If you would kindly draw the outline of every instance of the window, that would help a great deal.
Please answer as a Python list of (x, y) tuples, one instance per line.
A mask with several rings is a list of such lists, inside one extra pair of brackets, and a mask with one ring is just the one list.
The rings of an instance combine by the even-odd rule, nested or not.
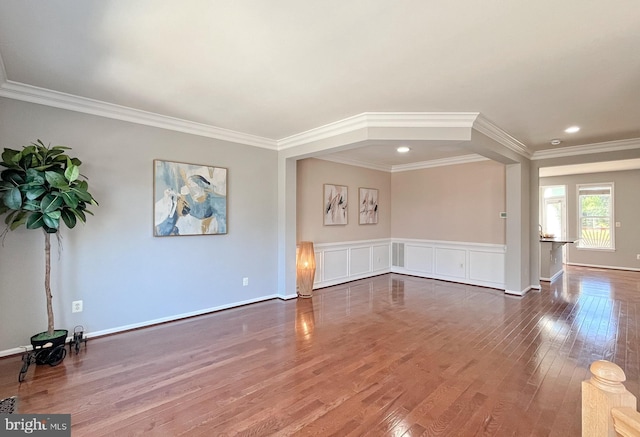
[(541, 198), (540, 215), (541, 233), (551, 234), (558, 238), (565, 238), (566, 230), (566, 188), (563, 184), (559, 186), (541, 186)]
[(578, 185), (578, 226), (579, 236), (578, 247), (589, 249), (614, 249), (613, 207), (613, 183)]

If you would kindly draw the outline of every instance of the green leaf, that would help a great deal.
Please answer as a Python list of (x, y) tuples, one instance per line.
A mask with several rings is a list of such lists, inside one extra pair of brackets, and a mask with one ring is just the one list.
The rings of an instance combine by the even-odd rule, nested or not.
[(29, 145), (24, 147), (21, 152), (23, 156), (27, 156), (34, 155), (38, 153), (38, 149), (37, 147), (33, 145)]
[(44, 223), (43, 214), (39, 212), (35, 212), (30, 215), (29, 216), (26, 221), (26, 227), (29, 229), (37, 229), (44, 226)]
[(22, 209), (28, 211), (40, 211), (40, 209), (41, 201), (35, 200), (26, 200), (23, 204), (21, 208)]
[(40, 206), (42, 212), (47, 214), (58, 209), (62, 206), (64, 202), (62, 198), (58, 196), (51, 194), (47, 194), (42, 200)]
[(3, 197), (4, 203), (8, 208), (16, 210), (20, 209), (22, 205), (22, 197), (21, 193), (19, 189), (14, 187), (6, 193)]
[(48, 163), (46, 164), (41, 164), (37, 166), (34, 166), (33, 168), (39, 171), (43, 172), (46, 170), (54, 168), (58, 165), (54, 163)]
[(82, 210), (78, 209), (73, 209), (75, 210), (71, 210), (76, 217), (82, 222), (85, 223), (86, 221), (86, 216)]
[[(42, 216), (45, 225), (49, 228), (58, 230), (59, 226), (59, 218), (57, 219), (50, 217), (47, 213)], [(49, 232), (48, 229), (47, 232)]]
[(74, 228), (77, 222), (76, 215), (75, 217), (74, 213), (67, 209), (63, 209), (61, 212), (61, 217), (67, 227), (70, 229)]
[(52, 157), (54, 157), (64, 153), (64, 150), (63, 150), (58, 147), (54, 147), (50, 149), (48, 155)]
[(22, 160), (23, 156), (22, 152), (18, 152), (18, 153), (13, 155), (10, 162), (15, 165), (19, 165), (20, 161)]
[(63, 198), (64, 202), (68, 207), (73, 208), (77, 208), (79, 203), (79, 200), (72, 190), (68, 192), (62, 192), (59, 196)]
[(27, 184), (36, 185), (41, 185), (45, 184), (45, 180), (44, 173), (33, 168), (29, 168), (26, 172), (26, 176), (25, 181)]
[(46, 190), (42, 187), (40, 186), (32, 188), (27, 188), (29, 189), (25, 190), (26, 198), (29, 200), (34, 200), (46, 193)]
[[(85, 202), (91, 202), (93, 198), (92, 197), (81, 184), (85, 181), (82, 181), (82, 182), (74, 187), (71, 188), (71, 191), (81, 200)], [(86, 182), (84, 186), (86, 187)]]
[(52, 219), (59, 220), (61, 217), (61, 212), (60, 210), (56, 210), (51, 212), (45, 213), (46, 216)]
[(18, 214), (19, 211), (15, 210), (13, 210), (6, 216), (4, 221), (6, 225), (8, 225), (12, 222), (15, 215)]
[(14, 156), (15, 156), (20, 153), (19, 151), (11, 149), (5, 148), (1, 156), (2, 158), (2, 165), (6, 167), (15, 167), (15, 165), (13, 161)]
[(72, 182), (78, 179), (79, 174), (79, 170), (78, 166), (73, 165), (70, 160), (67, 160), (67, 168), (65, 171), (64, 175), (66, 179), (70, 182)]
[(9, 182), (15, 186), (25, 183), (25, 176), (24, 178), (25, 173), (22, 171), (13, 169), (9, 169), (2, 172), (1, 179), (4, 181)]
[(25, 223), (27, 217), (27, 213), (23, 211), (19, 211), (12, 220), (10, 224), (9, 225), (10, 230), (14, 230)]
[(62, 189), (68, 188), (69, 184), (63, 174), (55, 171), (45, 171), (45, 177), (48, 183), (55, 188)]

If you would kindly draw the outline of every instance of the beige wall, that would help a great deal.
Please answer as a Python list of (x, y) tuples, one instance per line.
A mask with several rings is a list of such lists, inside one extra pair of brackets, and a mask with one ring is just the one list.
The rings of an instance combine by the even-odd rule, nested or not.
[[(312, 158), (297, 161), (297, 241), (309, 240), (318, 243), (324, 243), (386, 238), (391, 237), (391, 173), (353, 166)], [(323, 226), (323, 187), (325, 183), (348, 186), (348, 225)], [(378, 195), (379, 213), (378, 224), (368, 225), (359, 225), (358, 193), (360, 187), (379, 189)]]
[(506, 211), (505, 168), (503, 164), (492, 161), (482, 161), (474, 163), (446, 166), (403, 172), (393, 173), (391, 179), (391, 193), (393, 206), (391, 234), (395, 238), (407, 238), (500, 244), (505, 244), (506, 220), (500, 218), (500, 212)]
[[(407, 238), (499, 244), (505, 244), (505, 220), (499, 217), (500, 213), (506, 210), (505, 168), (503, 164), (487, 161), (393, 173), (373, 170), (311, 158), (297, 161), (297, 241), (309, 240), (319, 243), (350, 241), (383, 238)], [(349, 223), (345, 226), (323, 226), (323, 187), (325, 183), (347, 185), (349, 189)], [(358, 191), (359, 187), (378, 188), (380, 210), (378, 225), (358, 225)]]

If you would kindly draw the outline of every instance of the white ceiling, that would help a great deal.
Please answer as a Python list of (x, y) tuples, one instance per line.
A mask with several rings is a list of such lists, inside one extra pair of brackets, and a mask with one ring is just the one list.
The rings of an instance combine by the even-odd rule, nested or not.
[[(311, 2), (295, 0), (261, 1), (175, 0), (3, 0), (0, 4), (0, 56), (5, 68), (0, 70), (0, 85), (36, 87), (274, 140), (279, 140), (365, 112), (478, 112), (525, 145), (532, 152), (553, 148), (548, 141), (561, 138), (563, 147), (640, 137), (640, 5), (637, 0), (562, 0), (514, 1), (334, 0)], [(467, 153), (453, 144), (416, 144), (411, 156), (400, 158), (392, 152), (392, 141), (343, 152), (336, 158), (389, 165), (450, 158)], [(576, 124), (583, 128), (578, 134), (564, 134), (564, 128)]]

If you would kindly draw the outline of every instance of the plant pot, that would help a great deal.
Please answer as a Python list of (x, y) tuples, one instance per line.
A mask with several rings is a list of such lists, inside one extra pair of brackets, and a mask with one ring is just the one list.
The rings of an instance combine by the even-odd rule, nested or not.
[(34, 351), (41, 351), (36, 354), (36, 364), (51, 364), (55, 356), (56, 360), (62, 355), (62, 360), (66, 354), (55, 353), (57, 354), (50, 354), (55, 350), (58, 352), (64, 349), (68, 333), (68, 330), (55, 330), (54, 335), (50, 337), (46, 336), (46, 331), (32, 336), (30, 340), (33, 347)]

